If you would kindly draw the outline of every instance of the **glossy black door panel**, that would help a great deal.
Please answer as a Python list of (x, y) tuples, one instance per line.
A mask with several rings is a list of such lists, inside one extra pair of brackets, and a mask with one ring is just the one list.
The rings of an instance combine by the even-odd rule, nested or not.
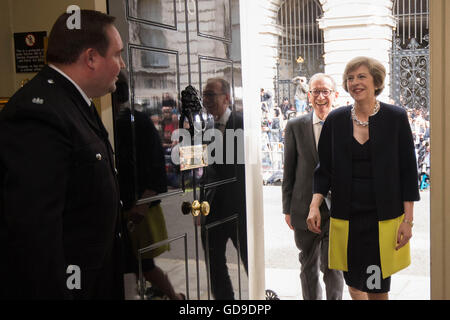
[[(116, 158), (121, 178), (125, 186), (120, 190), (125, 203), (126, 216), (139, 208), (157, 206), (161, 208), (168, 240), (159, 243), (169, 249), (154, 257), (154, 263), (167, 274), (176, 292), (183, 292), (191, 299), (208, 299), (232, 297), (236, 299), (249, 297), (245, 263), (246, 245), (245, 205), (243, 136), (234, 135), (242, 120), (242, 86), (240, 64), (239, 1), (233, 0), (109, 0), (109, 13), (117, 18), (116, 24), (124, 42), (126, 67), (124, 73), (128, 87), (129, 99), (125, 102), (114, 101)], [(215, 140), (207, 130), (214, 130), (215, 120), (203, 106), (204, 98), (208, 99), (205, 87), (215, 79), (224, 79), (229, 85), (229, 108), (231, 112), (228, 127), (233, 140), (230, 151), (224, 154), (224, 166), (210, 157), (206, 167), (184, 170), (180, 169), (180, 147), (195, 144), (210, 146)], [(192, 124), (183, 120), (182, 90), (191, 85), (197, 92), (201, 106)], [(203, 206), (201, 211), (190, 210), (195, 199)], [(139, 223), (131, 224), (127, 221), (130, 235), (139, 227)], [(203, 204), (209, 200), (211, 210), (207, 216)], [(217, 276), (217, 270), (223, 270), (225, 266), (228, 276)], [(218, 239), (222, 233), (226, 237), (218, 248)], [(141, 252), (144, 256), (150, 249), (140, 246)], [(227, 205), (228, 210), (220, 210), (222, 202)], [(196, 140), (190, 133), (194, 131), (199, 135)], [(223, 295), (218, 288), (229, 288)], [(238, 189), (239, 197), (230, 195)], [(235, 201), (240, 205), (228, 206)], [(142, 270), (149, 267), (142, 263)], [(199, 216), (192, 215), (199, 212)]]

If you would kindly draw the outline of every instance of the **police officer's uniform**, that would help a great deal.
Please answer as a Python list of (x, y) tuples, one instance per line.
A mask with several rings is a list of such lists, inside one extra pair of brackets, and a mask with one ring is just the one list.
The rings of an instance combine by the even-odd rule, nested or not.
[[(0, 114), (0, 291), (0, 298), (121, 298), (123, 294), (123, 280), (120, 269), (120, 233), (118, 221), (119, 201), (118, 189), (112, 149), (108, 140), (108, 135), (93, 105), (89, 106), (79, 90), (63, 74), (46, 65), (36, 76), (13, 96)], [(69, 264), (79, 267), (80, 278), (76, 278), (77, 268), (68, 268)]]

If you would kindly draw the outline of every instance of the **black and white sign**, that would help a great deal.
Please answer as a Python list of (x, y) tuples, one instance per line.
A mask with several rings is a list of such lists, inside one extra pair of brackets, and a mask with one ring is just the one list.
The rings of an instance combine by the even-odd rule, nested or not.
[(41, 32), (34, 32), (18, 33), (14, 33), (15, 58), (16, 64), (16, 73), (28, 73), (39, 72), (43, 68), (45, 63), (44, 54), (44, 39), (47, 35), (46, 31)]

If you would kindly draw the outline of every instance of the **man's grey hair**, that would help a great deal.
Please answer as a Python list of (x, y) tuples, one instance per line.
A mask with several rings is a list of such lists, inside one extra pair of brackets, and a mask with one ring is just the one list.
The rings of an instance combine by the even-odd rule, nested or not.
[(223, 94), (227, 94), (231, 95), (231, 89), (230, 85), (228, 81), (222, 78), (217, 77), (215, 78), (211, 78), (207, 80), (207, 84), (212, 83), (217, 83), (217, 82), (221, 84), (221, 90)]
[(336, 85), (336, 81), (329, 75), (324, 73), (315, 73), (310, 79), (308, 83), (309, 87), (311, 87), (312, 82), (321, 78), (326, 78), (330, 80), (332, 84), (332, 90), (336, 91), (337, 87)]

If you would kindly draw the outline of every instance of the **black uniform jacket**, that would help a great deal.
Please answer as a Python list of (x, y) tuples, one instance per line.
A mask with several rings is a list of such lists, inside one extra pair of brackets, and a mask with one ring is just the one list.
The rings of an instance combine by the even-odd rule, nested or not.
[(71, 298), (71, 292), (67, 290), (66, 282), (69, 275), (66, 271), (68, 265), (80, 266), (82, 278), (85, 271), (103, 268), (105, 259), (119, 242), (117, 228), (119, 206), (118, 187), (113, 160), (113, 152), (108, 140), (108, 135), (96, 112), (92, 113), (84, 99), (72, 83), (52, 68), (47, 66), (13, 96), (0, 114), (0, 250), (2, 257), (0, 261), (0, 298)]
[[(420, 199), (418, 188), (417, 166), (412, 135), (406, 112), (402, 108), (380, 102), (380, 109), (377, 114), (369, 118), (369, 138), (371, 142), (371, 154), (376, 205), (379, 221), (396, 218), (403, 214), (403, 201), (416, 201)], [(315, 171), (313, 192), (326, 195), (330, 189), (332, 193), (331, 200), (331, 217), (347, 220), (350, 210), (351, 187), (352, 177), (352, 157), (351, 146), (353, 135), (353, 126), (350, 107), (337, 108), (329, 114), (324, 124), (319, 141), (318, 149), (320, 162)]]

